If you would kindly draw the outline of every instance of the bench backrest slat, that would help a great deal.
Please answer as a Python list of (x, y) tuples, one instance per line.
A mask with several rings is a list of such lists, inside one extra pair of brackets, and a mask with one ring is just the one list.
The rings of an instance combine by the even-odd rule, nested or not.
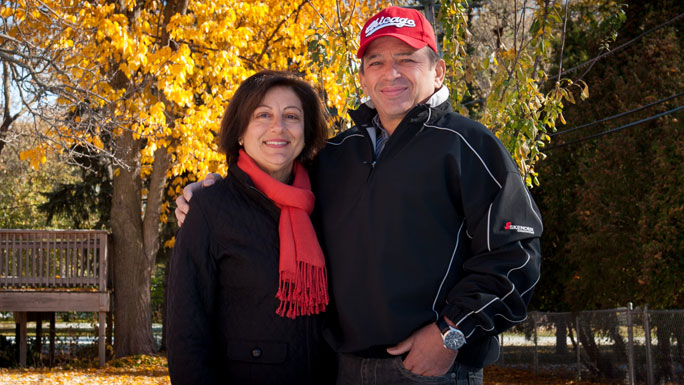
[(5, 288), (15, 289), (20, 288), (89, 288), (106, 291), (107, 279), (107, 232), (97, 230), (14, 230), (0, 229), (0, 289)]

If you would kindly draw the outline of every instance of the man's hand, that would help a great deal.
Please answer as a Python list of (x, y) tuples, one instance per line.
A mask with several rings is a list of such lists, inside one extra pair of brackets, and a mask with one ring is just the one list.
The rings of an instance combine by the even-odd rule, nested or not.
[(221, 175), (214, 173), (209, 173), (203, 180), (186, 185), (183, 190), (183, 195), (176, 198), (176, 204), (175, 215), (179, 226), (181, 226), (189, 210), (189, 202), (192, 198), (193, 192), (194, 192), (201, 188), (213, 185), (217, 181), (222, 179)]
[(403, 363), (405, 368), (415, 374), (426, 376), (444, 376), (452, 366), (457, 355), (458, 351), (451, 350), (444, 347), (440, 331), (435, 323), (431, 323), (417, 330), (405, 340), (393, 347), (388, 348), (387, 352), (393, 355), (400, 355), (406, 352), (409, 352)]

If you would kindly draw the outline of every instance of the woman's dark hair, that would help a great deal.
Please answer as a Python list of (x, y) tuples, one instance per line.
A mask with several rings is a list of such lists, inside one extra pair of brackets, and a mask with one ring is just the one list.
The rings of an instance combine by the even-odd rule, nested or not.
[(227, 163), (231, 165), (237, 162), (240, 146), (237, 141), (243, 136), (250, 121), (251, 115), (261, 102), (269, 90), (274, 87), (286, 87), (292, 90), (298, 97), (302, 105), (304, 118), (304, 133), (305, 145), (297, 160), (303, 163), (310, 161), (325, 143), (327, 136), (327, 113), (314, 89), (310, 84), (291, 73), (280, 71), (265, 70), (252, 75), (241, 83), (228, 105), (221, 122), (219, 137), (220, 150), (226, 154)]

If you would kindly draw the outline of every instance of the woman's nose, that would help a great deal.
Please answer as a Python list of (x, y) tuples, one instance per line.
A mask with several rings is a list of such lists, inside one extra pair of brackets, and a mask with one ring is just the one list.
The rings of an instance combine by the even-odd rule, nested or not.
[(282, 131), (284, 128), (283, 119), (281, 116), (275, 115), (273, 121), (272, 120), (271, 130), (278, 132)]

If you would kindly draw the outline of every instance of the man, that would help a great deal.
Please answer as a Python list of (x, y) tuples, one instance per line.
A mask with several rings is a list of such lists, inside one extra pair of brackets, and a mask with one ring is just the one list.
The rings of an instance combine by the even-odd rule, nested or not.
[[(497, 334), (526, 318), (526, 307), (539, 277), (541, 218), (510, 155), (494, 135), (478, 123), (451, 111), (448, 90), (443, 85), (446, 63), (438, 56), (433, 28), (419, 11), (390, 6), (369, 19), (363, 28), (357, 57), (361, 58), (360, 82), (370, 100), (350, 114), (357, 125), (330, 140), (311, 171), (318, 204), (317, 219), (319, 238), (327, 257), (332, 301), (329, 311), (331, 321), (325, 337), (339, 355), (338, 384), (387, 384), (416, 382), (482, 384), (482, 368), (499, 358)], [(178, 215), (187, 208), (183, 198), (178, 198)]]

